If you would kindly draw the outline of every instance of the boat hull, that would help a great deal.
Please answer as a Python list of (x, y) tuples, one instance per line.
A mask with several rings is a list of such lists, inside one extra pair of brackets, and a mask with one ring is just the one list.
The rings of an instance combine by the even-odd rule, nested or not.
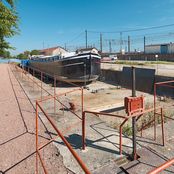
[(59, 79), (64, 81), (75, 82), (88, 82), (96, 80), (99, 77), (100, 73), (100, 57), (96, 55), (90, 54), (86, 54), (88, 55), (81, 55), (68, 58), (65, 58), (60, 60), (48, 61), (30, 61), (29, 64), (30, 67), (34, 68), (49, 74), (53, 76), (55, 76)]

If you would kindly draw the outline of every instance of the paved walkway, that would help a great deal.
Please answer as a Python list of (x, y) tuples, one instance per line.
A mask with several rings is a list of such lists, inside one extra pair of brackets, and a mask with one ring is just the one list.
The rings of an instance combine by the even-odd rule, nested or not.
[[(0, 173), (5, 173), (20, 174), (18, 173), (28, 174), (35, 173), (35, 111), (32, 105), (25, 94), (25, 93), (11, 71), (9, 65), (5, 64), (0, 64), (0, 76), (1, 74), (0, 83)], [(63, 166), (62, 158), (56, 148), (51, 144), (45, 148), (41, 152), (43, 158), (48, 169), (49, 173), (60, 173), (62, 174), (67, 173), (67, 169)], [(46, 130), (43, 124), (39, 121), (39, 142), (41, 143), (46, 141), (48, 137)], [(40, 167), (40, 173), (42, 173), (42, 169)]]

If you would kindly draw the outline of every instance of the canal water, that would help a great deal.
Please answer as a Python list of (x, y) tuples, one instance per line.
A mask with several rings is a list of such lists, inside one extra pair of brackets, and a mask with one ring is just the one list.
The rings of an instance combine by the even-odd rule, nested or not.
[(21, 63), (21, 60), (17, 59), (6, 59), (0, 58), (0, 63), (11, 63), (9, 62)]

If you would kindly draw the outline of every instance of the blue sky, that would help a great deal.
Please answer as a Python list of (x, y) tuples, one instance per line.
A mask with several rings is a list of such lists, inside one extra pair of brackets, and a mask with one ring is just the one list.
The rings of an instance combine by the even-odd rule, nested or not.
[[(85, 44), (84, 33), (85, 29), (92, 31), (118, 31), (128, 29), (133, 29), (154, 26), (169, 24), (174, 23), (174, 0), (101, 0), (17, 0), (17, 10), (19, 14), (20, 18), (19, 26), (21, 31), (20, 35), (16, 36), (9, 40), (16, 49), (13, 54), (19, 53), (25, 50), (38, 49), (43, 49), (43, 41), (44, 43), (44, 47), (50, 47), (58, 45), (64, 46), (65, 42), (68, 45)], [(93, 40), (98, 41), (98, 34), (89, 34), (89, 40)], [(142, 34), (150, 32), (152, 33), (155, 31), (145, 31), (137, 33), (130, 33), (130, 35), (138, 34)], [(114, 36), (105, 35), (106, 38), (113, 37), (119, 37), (119, 34)], [(163, 31), (168, 31), (169, 29), (163, 27)]]

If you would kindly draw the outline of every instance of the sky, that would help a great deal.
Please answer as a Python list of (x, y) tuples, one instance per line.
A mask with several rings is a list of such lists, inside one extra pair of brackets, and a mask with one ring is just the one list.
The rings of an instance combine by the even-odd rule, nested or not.
[[(85, 30), (89, 31), (88, 35), (89, 41), (93, 42), (93, 40), (98, 41), (99, 35), (98, 33), (90, 33), (90, 31), (100, 31), (104, 32), (109, 31), (120, 31), (130, 29), (134, 29), (155, 26), (164, 25), (174, 23), (174, 0), (17, 0), (16, 6), (20, 19), (19, 26), (20, 30), (20, 34), (8, 40), (17, 49), (11, 53), (13, 54), (17, 54), (26, 50), (39, 49), (56, 46), (59, 45), (64, 46), (66, 42), (66, 46), (79, 45), (77, 44), (85, 45)], [(139, 34), (143, 34), (149, 32), (153, 33), (155, 31), (145, 31), (137, 33), (130, 33), (130, 35)], [(117, 34), (111, 36), (104, 34), (105, 38), (121, 37)], [(173, 28), (163, 28), (163, 31), (169, 31), (174, 29), (174, 25)]]

